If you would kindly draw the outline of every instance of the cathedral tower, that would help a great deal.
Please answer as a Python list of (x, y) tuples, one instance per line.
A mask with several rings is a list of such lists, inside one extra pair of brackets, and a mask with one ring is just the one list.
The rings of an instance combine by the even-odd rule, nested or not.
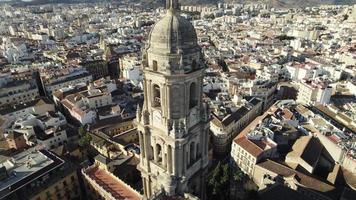
[(149, 40), (143, 55), (143, 65), (144, 103), (142, 108), (138, 108), (136, 122), (138, 128), (141, 151), (139, 168), (142, 178), (145, 198), (149, 198), (162, 191), (169, 196), (182, 195), (186, 193), (191, 193), (204, 199), (205, 175), (208, 162), (209, 114), (207, 105), (202, 102), (202, 88), (204, 72), (204, 64), (201, 49), (197, 42), (197, 36), (194, 28), (190, 22), (180, 15), (178, 0), (167, 0), (167, 13), (161, 20), (154, 25), (149, 36)]

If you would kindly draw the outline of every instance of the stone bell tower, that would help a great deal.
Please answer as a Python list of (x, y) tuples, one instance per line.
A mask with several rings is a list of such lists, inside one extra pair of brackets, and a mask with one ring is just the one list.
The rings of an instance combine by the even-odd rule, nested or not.
[(167, 14), (155, 24), (150, 33), (148, 43), (143, 54), (144, 103), (142, 108), (138, 108), (136, 122), (138, 128), (141, 151), (139, 169), (141, 173), (145, 198), (150, 198), (155, 194), (163, 191), (168, 196), (182, 195), (187, 192), (204, 199), (205, 189), (205, 175), (208, 162), (209, 114), (207, 104), (202, 102), (202, 88), (204, 72), (204, 64), (201, 49), (198, 45), (196, 31), (190, 22), (180, 15), (179, 6), (177, 0), (167, 0)]

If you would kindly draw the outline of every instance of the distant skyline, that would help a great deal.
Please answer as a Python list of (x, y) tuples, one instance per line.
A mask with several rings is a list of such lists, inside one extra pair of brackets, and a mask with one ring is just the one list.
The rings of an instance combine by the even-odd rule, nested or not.
[[(273, 7), (298, 7), (319, 6), (325, 4), (333, 4), (340, 5), (345, 4), (349, 5), (356, 4), (356, 0), (180, 0), (181, 5), (193, 5), (212, 4), (216, 4), (221, 2), (232, 3), (234, 2), (239, 3), (265, 3), (270, 5)], [(98, 2), (93, 0), (0, 0), (0, 3), (22, 3), (38, 4), (59, 3), (72, 3), (83, 2), (102, 3), (103, 1)], [(129, 2), (135, 3), (141, 2), (150, 6), (155, 7), (164, 5), (165, 0), (132, 0)], [(107, 2), (113, 1), (114, 2), (128, 2), (127, 0), (107, 0)]]

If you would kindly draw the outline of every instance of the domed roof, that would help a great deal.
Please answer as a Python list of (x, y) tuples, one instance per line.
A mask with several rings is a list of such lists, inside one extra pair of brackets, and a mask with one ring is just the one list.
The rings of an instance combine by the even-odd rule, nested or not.
[(156, 51), (168, 53), (177, 53), (178, 50), (186, 51), (193, 48), (193, 49), (198, 46), (197, 41), (197, 35), (194, 27), (188, 20), (183, 17), (179, 15), (179, 10), (170, 8), (172, 9), (168, 9), (167, 14), (159, 21), (155, 24), (151, 31), (149, 39), (149, 49), (152, 51)]

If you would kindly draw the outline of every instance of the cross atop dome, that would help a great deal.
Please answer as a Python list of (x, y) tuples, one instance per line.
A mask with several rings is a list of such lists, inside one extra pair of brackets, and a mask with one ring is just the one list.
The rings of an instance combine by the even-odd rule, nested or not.
[(172, 10), (176, 11), (179, 10), (179, 5), (178, 0), (166, 0), (166, 9), (168, 10)]

